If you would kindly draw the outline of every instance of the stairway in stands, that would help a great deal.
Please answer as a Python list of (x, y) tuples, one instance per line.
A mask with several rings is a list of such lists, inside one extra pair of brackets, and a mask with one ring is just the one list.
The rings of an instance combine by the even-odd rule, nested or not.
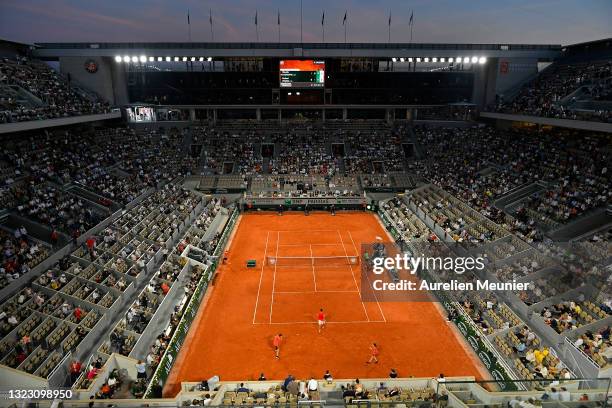
[(186, 128), (182, 130), (183, 136), (181, 147), (181, 152), (185, 155), (191, 155), (192, 133), (190, 128)]

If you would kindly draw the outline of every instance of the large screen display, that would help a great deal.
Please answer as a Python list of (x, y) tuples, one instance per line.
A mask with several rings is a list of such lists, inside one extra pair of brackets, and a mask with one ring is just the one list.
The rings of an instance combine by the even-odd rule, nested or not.
[(321, 60), (280, 60), (280, 87), (293, 88), (324, 87), (325, 67), (325, 62)]

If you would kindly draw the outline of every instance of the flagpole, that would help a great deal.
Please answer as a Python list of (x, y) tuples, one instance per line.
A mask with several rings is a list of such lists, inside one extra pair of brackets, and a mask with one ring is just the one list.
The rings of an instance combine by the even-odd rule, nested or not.
[(188, 9), (187, 22), (188, 20), (188, 38), (189, 42), (193, 41), (190, 39), (192, 38), (191, 36), (190, 19), (190, 14)]
[(214, 35), (213, 24), (212, 15), (212, 11), (210, 8), (210, 15), (209, 13), (210, 18), (209, 18), (211, 34), (211, 42), (214, 42)]
[(258, 14), (256, 9), (255, 21), (256, 33), (256, 41), (259, 42), (258, 25)]
[(345, 12), (344, 19), (343, 18), (344, 34), (344, 41), (346, 45), (347, 39), (347, 32), (346, 34), (347, 26), (347, 12)]
[(325, 43), (325, 34), (324, 25), (325, 17), (324, 12), (323, 10), (321, 23), (322, 25), (322, 42)]
[(277, 18), (278, 34), (278, 43), (280, 43), (280, 29), (281, 31), (280, 26), (280, 11), (278, 10)]
[(414, 17), (414, 12), (412, 9), (409, 22), (410, 28), (410, 43), (412, 43), (413, 39), (413, 35)]
[(392, 42), (391, 41), (391, 11), (389, 15), (388, 28), (388, 43)]

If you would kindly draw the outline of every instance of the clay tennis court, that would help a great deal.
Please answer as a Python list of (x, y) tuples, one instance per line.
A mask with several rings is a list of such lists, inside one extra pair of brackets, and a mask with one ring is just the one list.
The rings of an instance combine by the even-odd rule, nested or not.
[[(220, 266), (215, 284), (207, 294), (172, 370), (164, 391), (169, 396), (177, 392), (182, 381), (200, 381), (218, 374), (222, 380), (255, 380), (262, 371), (268, 379), (283, 379), (290, 373), (299, 378), (314, 377), (319, 379), (328, 368), (335, 378), (360, 377), (387, 377), (390, 368), (396, 368), (401, 377), (437, 376), (441, 371), (447, 376), (472, 375), (481, 378), (478, 362), (459, 340), (433, 302), (361, 302), (359, 264), (353, 264), (361, 244), (374, 242), (378, 239), (391, 240), (374, 214), (362, 212), (312, 213), (308, 216), (295, 212), (279, 216), (275, 213), (243, 214), (230, 244), (228, 264)], [(369, 344), (377, 342), (380, 349), (380, 364), (368, 365)], [(277, 332), (284, 334), (280, 361), (274, 358), (272, 339)], [(316, 315), (320, 307), (324, 309), (328, 323), (322, 334), (317, 333)], [(257, 261), (256, 268), (246, 268), (246, 262), (249, 258)]]

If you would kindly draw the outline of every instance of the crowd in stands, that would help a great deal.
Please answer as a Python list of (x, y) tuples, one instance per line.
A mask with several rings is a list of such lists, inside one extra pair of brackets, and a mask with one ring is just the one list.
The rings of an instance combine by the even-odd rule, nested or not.
[[(221, 199), (213, 199), (207, 203), (202, 212), (189, 229), (170, 251), (164, 244), (161, 250), (163, 263), (125, 314), (125, 318), (120, 320), (111, 333), (108, 341), (101, 346), (99, 353), (117, 352), (130, 357), (142, 357), (138, 364), (141, 369), (138, 377), (130, 388), (130, 393), (137, 398), (141, 397), (147, 388), (149, 379), (155, 371), (168, 347), (171, 339), (180, 322), (182, 316), (200, 281), (213, 261), (212, 252), (216, 247), (220, 233), (216, 231), (205, 241), (203, 237), (222, 205)], [(133, 210), (117, 221), (117, 228), (132, 226), (130, 233), (144, 233), (156, 227), (162, 217), (169, 218), (173, 234), (179, 226), (173, 220), (177, 211), (183, 217), (193, 210), (198, 202), (193, 194), (179, 189), (173, 185), (169, 185), (139, 206), (145, 211)], [(184, 294), (178, 297), (178, 303), (174, 305), (166, 327), (156, 335), (146, 350), (138, 350), (142, 355), (134, 355), (134, 346), (145, 331), (153, 316), (159, 312), (159, 307), (172, 288), (177, 282), (187, 259), (180, 256), (191, 245), (188, 256), (202, 262), (204, 266), (197, 265), (191, 266), (180, 281), (184, 286)], [(99, 398), (107, 398), (108, 391), (112, 392), (114, 387), (106, 388), (106, 382), (100, 391)], [(105, 248), (114, 248), (115, 244), (113, 240), (105, 239)], [(161, 245), (169, 236), (163, 234), (163, 241), (158, 240)], [(138, 228), (144, 224), (149, 228)], [(157, 205), (161, 211), (156, 211)], [(105, 236), (112, 233), (108, 231)]]
[[(195, 162), (181, 152), (182, 134), (174, 130), (169, 130), (166, 135), (151, 131), (137, 133), (124, 127), (97, 128), (51, 131), (16, 137), (10, 137), (6, 140), (0, 159), (6, 169), (14, 175), (3, 180), (2, 207), (14, 211), (21, 216), (37, 221), (49, 229), (49, 239), (52, 244), (57, 243), (60, 232), (71, 238), (77, 238), (109, 215), (109, 210), (102, 208), (114, 205), (125, 205), (149, 188), (183, 174), (194, 172)], [(97, 194), (89, 196), (60, 186), (74, 186)], [(26, 246), (21, 242), (21, 254)], [(39, 250), (33, 245), (32, 254)], [(10, 264), (8, 269), (13, 270), (15, 265)]]
[[(136, 207), (102, 231), (98, 237), (90, 237), (69, 256), (61, 259), (25, 287), (0, 305), (0, 328), (1, 332), (0, 349), (3, 355), (2, 364), (45, 378), (52, 372), (65, 354), (73, 351), (123, 294), (128, 288), (132, 291), (137, 279), (160, 248), (159, 243), (165, 243), (178, 228), (180, 223), (201, 202), (202, 198), (173, 184), (168, 184), (155, 192)], [(97, 376), (103, 364), (98, 357), (89, 367), (82, 367), (77, 360), (71, 368), (71, 377), (74, 382), (81, 378), (79, 386), (85, 386)], [(111, 345), (118, 347), (115, 351), (123, 352), (127, 355), (134, 344), (135, 336), (116, 330), (111, 335)], [(28, 234), (25, 228), (20, 228), (10, 235), (5, 232), (7, 241), (3, 255), (9, 257), (11, 252), (8, 242), (20, 242), (24, 250), (28, 251)], [(110, 398), (121, 383), (121, 378), (110, 375), (99, 394), (98, 398)], [(147, 288), (163, 297), (171, 284), (165, 290), (158, 271)], [(141, 378), (134, 386), (134, 396), (138, 391), (138, 383), (143, 393), (146, 385)], [(97, 356), (109, 356), (111, 349), (103, 349)], [(28, 261), (27, 256), (20, 254), (19, 261)], [(159, 341), (168, 341), (170, 337), (163, 337)], [(171, 320), (176, 322), (178, 317), (174, 316)]]
[(0, 288), (3, 288), (29, 271), (34, 267), (44, 260), (49, 253), (49, 248), (28, 236), (28, 233), (24, 226), (15, 229), (12, 233), (0, 228), (0, 241), (2, 245), (2, 251), (0, 269)]
[(106, 113), (110, 111), (110, 106), (106, 103), (91, 95), (74, 87), (69, 78), (61, 75), (43, 62), (20, 56), (15, 59), (3, 58), (0, 62), (0, 101), (0, 123), (28, 121), (50, 119), (90, 114)]
[[(609, 158), (605, 139), (578, 134), (534, 134), (528, 131), (504, 131), (485, 127), (451, 129), (416, 128), (421, 145), (425, 146), (427, 159), (413, 164), (414, 171), (463, 200), (486, 216), (530, 242), (541, 240), (537, 225), (551, 219), (559, 223), (565, 223), (592, 209), (610, 203), (612, 199), (611, 180), (608, 170)], [(538, 181), (546, 183), (552, 187), (533, 197), (516, 210), (514, 217), (508, 217), (493, 205), (494, 199), (525, 183)]]
[(545, 69), (537, 77), (522, 88), (517, 96), (510, 101), (499, 100), (496, 109), (501, 112), (515, 113), (564, 119), (571, 119), (592, 120), (608, 122), (612, 119), (612, 111), (606, 108), (583, 110), (571, 108), (578, 98), (593, 101), (603, 101), (610, 102), (612, 98), (612, 62), (608, 60), (583, 63), (555, 63)]
[(507, 356), (513, 360), (516, 369), (518, 369), (523, 378), (534, 379), (571, 379), (571, 374), (567, 368), (560, 359), (553, 354), (548, 347), (543, 346), (541, 341), (537, 335), (527, 326), (521, 327), (508, 331), (504, 337), (500, 336), (496, 338), (496, 342), (501, 348)]
[(610, 364), (609, 361), (612, 361), (612, 341), (610, 336), (611, 332), (610, 326), (606, 326), (595, 332), (589, 331), (579, 337), (573, 344), (594, 360), (599, 366), (603, 368)]
[[(251, 130), (195, 127), (193, 133), (204, 140), (203, 153), (206, 157), (206, 169), (216, 174), (226, 173), (228, 169), (224, 168), (224, 163), (231, 163), (235, 166), (228, 170), (248, 176), (259, 174), (286, 175), (303, 175), (331, 177), (337, 174), (371, 174), (404, 170), (405, 156), (401, 146), (406, 130), (402, 127), (394, 129), (390, 128), (374, 128), (365, 126), (361, 129), (330, 129), (305, 125), (296, 127)], [(262, 156), (263, 144), (274, 146)], [(335, 151), (333, 144), (342, 146), (341, 150)], [(264, 156), (270, 160), (264, 161)]]
[(575, 330), (583, 325), (588, 324), (600, 319), (606, 318), (609, 314), (597, 305), (589, 301), (581, 300), (583, 301), (566, 301), (555, 304), (548, 307), (544, 307), (540, 314), (544, 318), (546, 323), (553, 328), (556, 332), (561, 333), (567, 330)]
[[(426, 242), (409, 235), (401, 224), (416, 216), (410, 206), (414, 206), (439, 227), (446, 231), (445, 241), (452, 239), (459, 243), (469, 241), (478, 247), (485, 246), (482, 250), (477, 249), (475, 253), (484, 257), (487, 264), (493, 262), (491, 271), (502, 281), (516, 280), (546, 269), (546, 274), (541, 273), (532, 279), (529, 289), (516, 293), (521, 300), (529, 306), (560, 295), (588, 283), (603, 291), (596, 300), (587, 300), (584, 296), (572, 295), (572, 301), (558, 301), (547, 307), (535, 309), (546, 323), (559, 333), (578, 329), (582, 326), (604, 321), (612, 311), (612, 301), (609, 295), (609, 273), (604, 272), (609, 255), (609, 231), (598, 233), (587, 240), (569, 245), (535, 242), (530, 246), (517, 237), (509, 236), (509, 232), (483, 221), (482, 210), (477, 213), (450, 194), (434, 186), (423, 186), (405, 198), (397, 197), (382, 203), (382, 217), (390, 231), (403, 233), (409, 252), (442, 255), (440, 246), (430, 245), (438, 241), (437, 235), (425, 227)], [(542, 344), (533, 331), (526, 326), (519, 329), (522, 323), (506, 304), (502, 303), (491, 293), (453, 292), (453, 298), (460, 301), (461, 305), (454, 313), (449, 313), (449, 320), (455, 320), (462, 309), (483, 335), (493, 336), (495, 346), (507, 356), (508, 360), (523, 377), (535, 379), (569, 378), (571, 374), (565, 365)], [(582, 349), (602, 367), (607, 366), (609, 353), (609, 329), (603, 328), (600, 334), (586, 333), (580, 336), (576, 346)], [(435, 280), (447, 282), (453, 278), (461, 281), (470, 280), (467, 273), (459, 276), (435, 269), (428, 269), (428, 274)], [(510, 262), (503, 262), (507, 257), (521, 253)], [(494, 246), (489, 245), (491, 241), (496, 241)], [(496, 265), (497, 260), (503, 261)]]

